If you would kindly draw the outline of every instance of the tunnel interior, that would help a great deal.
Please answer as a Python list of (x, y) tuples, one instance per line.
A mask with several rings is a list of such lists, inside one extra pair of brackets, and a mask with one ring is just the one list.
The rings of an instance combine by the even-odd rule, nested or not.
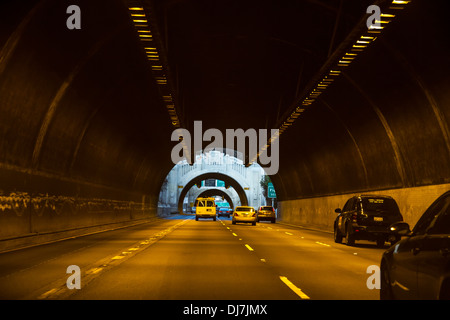
[[(367, 8), (373, 1), (234, 1), (218, 2), (186, 0), (156, 1), (144, 0), (76, 1), (36, 0), (22, 1), (4, 0), (0, 5), (0, 220), (0, 239), (145, 218), (156, 215), (159, 190), (172, 166), (171, 152), (176, 142), (171, 140), (172, 131), (180, 127), (194, 133), (194, 121), (202, 121), (204, 131), (213, 128), (225, 133), (228, 128), (279, 129), (279, 171), (271, 177), (276, 189), (283, 219), (329, 227), (330, 213), (324, 213), (324, 220), (314, 221), (316, 212), (302, 210), (309, 202), (363, 192), (395, 193), (412, 220), (441, 192), (449, 189), (450, 177), (450, 59), (444, 0), (414, 0), (398, 6), (395, 1), (375, 1), (384, 12), (395, 12), (368, 44), (362, 43), (361, 49), (353, 47), (356, 58), (344, 67), (338, 60), (366, 32)], [(66, 8), (73, 3), (80, 8), (81, 29), (68, 29)], [(227, 181), (238, 191), (245, 206), (245, 192), (228, 177), (212, 173), (191, 181), (183, 190), (187, 190), (200, 179), (213, 178)], [(330, 69), (337, 73), (321, 92), (311, 90)], [(414, 207), (406, 194), (418, 194)], [(323, 204), (327, 211), (337, 203)], [(305, 102), (313, 91), (315, 99)], [(145, 18), (135, 18), (138, 10)]]

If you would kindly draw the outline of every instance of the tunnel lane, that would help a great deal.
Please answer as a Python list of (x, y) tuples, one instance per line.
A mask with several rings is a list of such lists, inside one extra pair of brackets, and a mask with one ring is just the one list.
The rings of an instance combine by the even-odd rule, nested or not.
[[(255, 226), (242, 224), (232, 225), (229, 219), (194, 221), (191, 216), (175, 216), (170, 219), (159, 219), (151, 223), (0, 254), (0, 291), (3, 299), (129, 299), (194, 300), (260, 300), (343, 299), (378, 299), (379, 293), (376, 289), (369, 290), (365, 284), (369, 276), (366, 271), (370, 265), (378, 265), (383, 249), (376, 248), (374, 244), (361, 242), (354, 247), (334, 243), (332, 234), (281, 224), (259, 223)], [(67, 290), (66, 281), (69, 276), (65, 269), (70, 265), (78, 265), (81, 271), (81, 289)]]

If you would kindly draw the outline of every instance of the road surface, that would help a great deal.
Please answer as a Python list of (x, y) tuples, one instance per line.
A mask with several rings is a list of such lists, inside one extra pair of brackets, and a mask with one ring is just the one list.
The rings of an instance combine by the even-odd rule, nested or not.
[[(368, 266), (379, 265), (383, 251), (370, 242), (357, 243), (354, 247), (334, 243), (332, 234), (278, 223), (261, 222), (254, 226), (247, 224), (232, 225), (230, 219), (204, 220), (194, 221), (193, 216), (179, 215), (165, 219), (159, 218), (143, 224), (4, 253), (0, 253), (0, 299), (98, 299), (203, 300), (326, 300), (330, 299), (351, 300), (375, 300), (379, 298), (379, 290), (368, 288), (367, 281), (371, 274), (367, 273)], [(79, 272), (71, 270), (67, 273), (68, 266), (78, 266)], [(68, 289), (68, 281), (70, 286), (80, 285), (80, 289)]]

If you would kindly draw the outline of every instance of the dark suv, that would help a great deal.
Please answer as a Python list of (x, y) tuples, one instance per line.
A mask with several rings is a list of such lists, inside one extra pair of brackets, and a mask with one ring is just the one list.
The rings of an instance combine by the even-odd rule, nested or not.
[(334, 211), (338, 214), (334, 224), (334, 241), (340, 244), (345, 237), (347, 245), (354, 245), (355, 240), (367, 240), (376, 241), (378, 247), (383, 247), (386, 241), (390, 241), (392, 245), (400, 239), (398, 236), (393, 236), (389, 229), (390, 225), (403, 219), (396, 202), (392, 197), (376, 195), (359, 195), (349, 199), (342, 210), (339, 208)]

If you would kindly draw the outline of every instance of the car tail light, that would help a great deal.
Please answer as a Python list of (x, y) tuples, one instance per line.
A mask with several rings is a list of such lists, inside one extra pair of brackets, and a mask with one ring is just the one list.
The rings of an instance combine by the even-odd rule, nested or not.
[(254, 217), (256, 216), (256, 213), (255, 213), (251, 216)]
[(234, 213), (235, 216), (239, 216), (237, 212)]

